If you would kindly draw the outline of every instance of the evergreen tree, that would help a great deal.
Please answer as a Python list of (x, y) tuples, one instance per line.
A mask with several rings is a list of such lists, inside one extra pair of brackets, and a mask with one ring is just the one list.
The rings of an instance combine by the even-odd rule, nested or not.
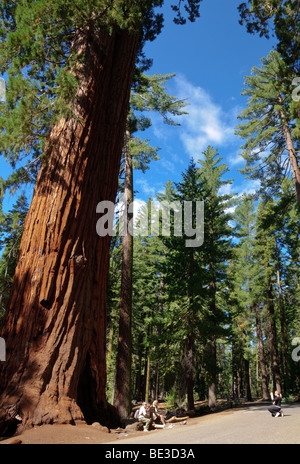
[(292, 72), (298, 73), (300, 69), (299, 56), (299, 22), (300, 16), (298, 0), (248, 0), (248, 2), (243, 2), (239, 7), (240, 14), (241, 18), (240, 23), (242, 24), (246, 23), (248, 33), (258, 33), (262, 36), (269, 38), (274, 30), (277, 40), (277, 50), (282, 56), (287, 65), (290, 67)]
[[(1, 368), (0, 384), (1, 402), (0, 422), (5, 422), (17, 410), (22, 416), (24, 425), (59, 422), (107, 420), (105, 351), (106, 329), (105, 301), (108, 273), (110, 237), (94, 236), (96, 222), (95, 213), (98, 202), (115, 200), (133, 73), (137, 55), (146, 40), (153, 40), (162, 28), (162, 15), (153, 11), (164, 4), (162, 0), (137, 2), (96, 0), (92, 1), (39, 0), (18, 2), (1, 2), (1, 64), (1, 72), (8, 74), (7, 103), (2, 112), (0, 130), (3, 135), (1, 149), (14, 164), (26, 156), (30, 157), (21, 178), (30, 181), (31, 168), (37, 169), (42, 158), (34, 194), (25, 223), (11, 296), (0, 334), (6, 341), (8, 360)], [(185, 2), (189, 19), (194, 20), (198, 14), (199, 0)]]
[(164, 259), (164, 247), (162, 242), (159, 237), (144, 237), (138, 236), (134, 242), (134, 262), (133, 275), (134, 279), (133, 292), (133, 355), (135, 378), (134, 390), (136, 395), (136, 399), (153, 400), (158, 397), (159, 381), (159, 376), (164, 374), (164, 367), (166, 362), (164, 358), (166, 354), (164, 350), (164, 338), (162, 330), (163, 304), (163, 291), (162, 287), (163, 277), (161, 270)]
[(242, 94), (249, 97), (247, 108), (241, 112), (239, 119), (246, 120), (237, 127), (236, 133), (242, 138), (246, 140), (242, 154), (246, 162), (244, 173), (252, 178), (258, 178), (261, 182), (261, 193), (266, 192), (270, 195), (275, 194), (279, 188), (284, 177), (291, 171), (295, 186), (297, 200), (300, 205), (300, 170), (298, 156), (298, 148), (297, 128), (290, 113), (291, 89), (287, 87), (282, 77), (285, 64), (278, 52), (272, 51), (267, 57), (262, 59), (262, 68), (253, 68), (251, 76), (246, 77), (246, 88)]
[[(182, 264), (177, 270), (185, 279), (184, 285), (178, 276), (178, 281), (183, 288), (181, 291), (185, 301), (186, 308), (185, 325), (187, 332), (182, 341), (183, 345), (182, 349), (181, 366), (182, 371), (185, 372), (185, 376), (187, 399), (187, 407), (189, 410), (194, 409), (194, 392), (195, 370), (195, 352), (196, 328), (199, 323), (200, 302), (202, 286), (201, 275), (201, 248), (191, 247), (182, 249), (182, 246), (186, 247), (185, 237), (179, 240), (179, 245), (181, 245), (181, 255), (180, 260)], [(187, 170), (182, 176), (182, 181), (176, 185), (178, 196), (182, 204), (186, 209), (186, 202), (193, 202), (193, 207), (192, 218), (189, 218), (193, 229), (199, 226), (195, 217), (195, 212), (196, 202), (203, 200), (203, 189), (199, 181), (196, 165), (192, 160)]]
[[(175, 377), (175, 386), (179, 403), (183, 403), (187, 396), (187, 409), (194, 409), (195, 352), (196, 342), (199, 332), (199, 319), (201, 319), (200, 305), (202, 284), (200, 277), (201, 269), (201, 247), (186, 247), (187, 238), (186, 221), (183, 229), (182, 221), (187, 202), (193, 205), (193, 210), (189, 211), (190, 215), (188, 219), (191, 227), (196, 231), (196, 201), (202, 201), (204, 191), (198, 181), (198, 175), (195, 163), (191, 161), (189, 167), (182, 175), (182, 181), (174, 186), (170, 181), (166, 186), (165, 194), (156, 196), (161, 203), (165, 202), (174, 207), (171, 222), (171, 232), (169, 237), (162, 237), (166, 247), (164, 274), (165, 291), (167, 296), (165, 319), (167, 327), (164, 331), (169, 352), (173, 354), (174, 361), (173, 370)], [(175, 231), (175, 216), (179, 214), (180, 230)]]
[(205, 268), (204, 279), (203, 283), (205, 295), (205, 304), (207, 312), (206, 320), (208, 333), (206, 352), (207, 356), (207, 363), (209, 399), (209, 406), (212, 410), (216, 407), (217, 393), (217, 339), (224, 334), (223, 327), (225, 324), (224, 298), (223, 293), (226, 286), (226, 273), (227, 261), (230, 259), (232, 246), (231, 244), (232, 230), (229, 224), (231, 216), (226, 210), (233, 205), (233, 195), (221, 194), (221, 187), (232, 184), (232, 180), (223, 180), (223, 176), (228, 172), (228, 166), (220, 163), (222, 159), (216, 150), (209, 146), (203, 153), (204, 157), (199, 160), (200, 167), (199, 172), (199, 181), (202, 185), (204, 189), (205, 213), (205, 238), (203, 248)]
[(25, 219), (28, 209), (28, 205), (25, 196), (21, 195), (16, 202), (11, 211), (4, 215), (0, 219), (0, 250), (1, 254), (0, 265), (0, 322), (4, 314), (11, 288), (11, 285), (14, 274), (19, 252), (19, 248)]
[(264, 215), (264, 211), (267, 206), (267, 204), (260, 200), (257, 210), (257, 218), (258, 216), (257, 229), (255, 239), (255, 258), (262, 269), (261, 292), (260, 298), (264, 308), (267, 320), (268, 347), (270, 354), (270, 363), (274, 390), (282, 391), (282, 384), (278, 346), (278, 334), (276, 313), (274, 284), (276, 277), (276, 272), (274, 264), (275, 258), (275, 246), (273, 233), (270, 229), (264, 228), (261, 224), (261, 219)]
[[(261, 268), (255, 257), (254, 242), (256, 230), (256, 215), (253, 197), (244, 195), (240, 200), (234, 214), (235, 228), (236, 237), (238, 241), (234, 251), (234, 257), (232, 265), (233, 291), (235, 295), (238, 310), (235, 313), (234, 318), (235, 322), (234, 327), (234, 343), (238, 343), (240, 358), (237, 362), (240, 364), (251, 361), (251, 344), (253, 347), (253, 332), (255, 326), (256, 333), (259, 356), (262, 386), (262, 394), (264, 399), (269, 399), (268, 383), (265, 350), (263, 339), (262, 324), (262, 319), (264, 316), (262, 313), (261, 298), (262, 292), (261, 286), (262, 272)], [(247, 391), (248, 401), (252, 398), (249, 378), (243, 380), (248, 381), (247, 386)], [(241, 367), (240, 371), (244, 371)]]
[(124, 153), (124, 186), (125, 226), (122, 251), (122, 278), (120, 296), (120, 312), (119, 335), (116, 375), (116, 405), (120, 416), (124, 419), (128, 417), (131, 411), (131, 346), (132, 282), (133, 254), (134, 243), (132, 233), (128, 227), (133, 220), (133, 214), (130, 210), (134, 199), (133, 171), (136, 167), (144, 172), (149, 166), (150, 160), (158, 158), (157, 149), (153, 148), (145, 141), (133, 136), (136, 130), (144, 130), (151, 125), (151, 119), (143, 116), (137, 117), (135, 112), (157, 111), (163, 116), (166, 124), (176, 125), (171, 116), (178, 116), (185, 113), (181, 110), (185, 103), (168, 94), (164, 85), (171, 75), (163, 76), (150, 76), (140, 75), (139, 82), (132, 91), (130, 112), (125, 136)]
[[(230, 217), (225, 211), (230, 205), (232, 195), (221, 195), (220, 188), (231, 182), (221, 179), (228, 170), (226, 165), (220, 163), (221, 159), (211, 146), (203, 153), (204, 159), (199, 161), (200, 168), (192, 161), (182, 176), (182, 181), (175, 185), (175, 189), (169, 184), (167, 194), (158, 198), (174, 202), (178, 201), (184, 210), (188, 201), (193, 202), (195, 207), (196, 202), (204, 201), (204, 242), (201, 247), (186, 247), (186, 236), (178, 237), (174, 232), (169, 239), (164, 239), (166, 245), (165, 282), (165, 290), (168, 296), (168, 310), (170, 314), (170, 322), (168, 328), (171, 332), (169, 350), (177, 349), (178, 367), (174, 366), (177, 383), (176, 388), (181, 402), (187, 394), (187, 408), (194, 409), (194, 391), (196, 375), (200, 373), (195, 360), (204, 359), (201, 364), (205, 366), (209, 392), (209, 405), (213, 410), (216, 406), (217, 368), (217, 341), (224, 335), (226, 299), (226, 261), (230, 256), (230, 236), (232, 232), (228, 222)], [(194, 230), (198, 227), (196, 213), (196, 208), (194, 208), (191, 221)], [(185, 372), (184, 378), (179, 372)]]
[(281, 376), (281, 381), (284, 392), (289, 391), (294, 383), (292, 376), (293, 368), (289, 354), (291, 342), (293, 336), (291, 330), (297, 318), (296, 313), (297, 304), (295, 298), (297, 299), (297, 283), (299, 278), (297, 268), (299, 252), (298, 236), (299, 222), (299, 207), (291, 194), (292, 187), (291, 182), (285, 181), (278, 200), (270, 199), (260, 210), (260, 216), (258, 220), (260, 234), (268, 237), (268, 242), (272, 251), (271, 256), (270, 264), (268, 268), (271, 275), (270, 280), (272, 287), (275, 325), (273, 338), (277, 339), (278, 362)]

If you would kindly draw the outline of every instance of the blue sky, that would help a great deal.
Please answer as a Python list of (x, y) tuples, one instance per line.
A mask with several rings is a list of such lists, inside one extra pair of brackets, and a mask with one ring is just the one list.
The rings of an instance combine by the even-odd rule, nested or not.
[(152, 128), (142, 134), (142, 137), (148, 138), (153, 145), (160, 148), (160, 161), (151, 162), (150, 170), (143, 174), (135, 170), (134, 179), (137, 199), (145, 200), (149, 196), (163, 190), (163, 186), (169, 179), (176, 182), (180, 180), (181, 174), (187, 167), (191, 156), (197, 161), (208, 144), (217, 149), (230, 170), (227, 179), (234, 179), (232, 186), (226, 186), (227, 191), (239, 193), (254, 191), (258, 184), (252, 180), (245, 180), (238, 170), (243, 167), (243, 158), (238, 155), (242, 140), (234, 134), (234, 128), (238, 122), (236, 118), (238, 114), (246, 105), (247, 101), (246, 97), (240, 95), (244, 86), (244, 76), (250, 74), (253, 66), (260, 66), (260, 59), (267, 55), (275, 44), (274, 40), (269, 40), (248, 34), (245, 27), (239, 24), (239, 16), (237, 8), (242, 0), (203, 0), (200, 7), (201, 17), (195, 22), (180, 26), (174, 25), (169, 1), (164, 9), (165, 17), (165, 26), (160, 36), (153, 42), (146, 45), (146, 56), (153, 59), (153, 65), (149, 73), (165, 74), (172, 73), (177, 75), (168, 82), (168, 92), (180, 99), (187, 99), (189, 105), (186, 109), (190, 114), (180, 117), (181, 127), (168, 127), (158, 115), (154, 115)]
[[(173, 1), (167, 0), (164, 7), (165, 26), (160, 36), (153, 42), (146, 45), (146, 56), (153, 59), (153, 66), (147, 73), (167, 74), (174, 73), (177, 75), (168, 82), (168, 92), (180, 99), (187, 99), (189, 105), (186, 109), (190, 114), (180, 117), (181, 127), (172, 127), (164, 124), (160, 116), (152, 115), (153, 127), (140, 135), (144, 138), (149, 139), (152, 144), (160, 148), (160, 160), (152, 162), (148, 171), (144, 174), (138, 171), (134, 172), (134, 183), (137, 201), (146, 201), (150, 195), (163, 191), (163, 187), (168, 179), (178, 182), (192, 155), (196, 161), (208, 144), (217, 149), (230, 170), (227, 179), (234, 179), (232, 186), (227, 186), (227, 192), (252, 192), (258, 185), (253, 181), (244, 179), (238, 171), (243, 165), (243, 160), (238, 154), (242, 142), (234, 133), (234, 128), (237, 124), (236, 116), (246, 104), (246, 98), (240, 95), (244, 85), (244, 76), (250, 74), (253, 66), (260, 65), (260, 59), (268, 54), (274, 44), (274, 40), (268, 40), (247, 33), (245, 27), (240, 25), (237, 8), (242, 0), (203, 0), (200, 7), (201, 17), (194, 23), (178, 26), (173, 23), (173, 13), (170, 6)], [(7, 164), (0, 156), (0, 176), (6, 177), (10, 169)], [(5, 198), (5, 209), (10, 209), (16, 198)]]

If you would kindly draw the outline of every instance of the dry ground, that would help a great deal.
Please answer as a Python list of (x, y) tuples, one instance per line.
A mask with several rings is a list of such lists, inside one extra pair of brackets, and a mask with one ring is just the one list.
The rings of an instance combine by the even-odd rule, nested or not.
[[(19, 435), (15, 435), (15, 436), (0, 442), (0, 444), (17, 444), (21, 441), (24, 444), (99, 444), (119, 440), (125, 435), (121, 433), (117, 433), (113, 431), (109, 433), (98, 429), (96, 426), (80, 424), (75, 426), (69, 425), (45, 425), (28, 429)], [(130, 436), (134, 436), (132, 433)]]
[(216, 413), (188, 419), (187, 425), (174, 424), (171, 429), (153, 430), (148, 433), (132, 431), (127, 433), (124, 429), (109, 430), (97, 423), (92, 425), (80, 424), (75, 426), (69, 425), (46, 425), (25, 430), (20, 434), (0, 442), (0, 444), (104, 444), (157, 443), (211, 443), (211, 440), (215, 443), (278, 443), (295, 443), (300, 444), (300, 403), (282, 405), (286, 416), (276, 419), (272, 418), (267, 409), (271, 404), (259, 402), (244, 404), (237, 408), (229, 409)]
[[(38, 426), (26, 430), (19, 434), (15, 434), (13, 437), (0, 441), (0, 444), (30, 444), (98, 444), (119, 441), (125, 438), (142, 436), (143, 432), (128, 431), (123, 429), (113, 429), (109, 430), (105, 427), (102, 427), (98, 422), (92, 425), (80, 424), (75, 426), (69, 425), (50, 425)], [(159, 406), (159, 411), (161, 412), (165, 411), (165, 404), (161, 403)], [(148, 433), (159, 433), (161, 430), (156, 430)], [(175, 424), (171, 427), (183, 427), (178, 424)], [(200, 406), (201, 402), (194, 404)], [(141, 405), (137, 405), (134, 410), (140, 406)], [(196, 419), (188, 419), (192, 421)]]

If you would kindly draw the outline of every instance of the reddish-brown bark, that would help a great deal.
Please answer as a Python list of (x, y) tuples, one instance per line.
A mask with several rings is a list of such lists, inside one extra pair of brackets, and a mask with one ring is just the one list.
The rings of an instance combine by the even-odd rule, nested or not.
[(48, 136), (46, 162), (40, 171), (26, 222), (11, 296), (1, 332), (7, 347), (7, 361), (0, 365), (0, 422), (17, 412), (22, 418), (23, 424), (29, 425), (49, 423), (73, 423), (78, 420), (105, 422), (107, 407), (105, 395), (106, 371), (105, 355), (106, 345), (106, 321), (105, 302), (108, 271), (110, 237), (99, 237), (96, 232), (96, 205), (103, 200), (114, 201), (117, 187), (118, 174), (127, 114), (131, 82), (139, 36), (123, 32), (104, 34), (95, 42), (81, 36), (75, 44), (78, 54), (84, 57), (80, 70), (80, 84), (74, 104), (74, 117), (69, 120), (61, 119)]

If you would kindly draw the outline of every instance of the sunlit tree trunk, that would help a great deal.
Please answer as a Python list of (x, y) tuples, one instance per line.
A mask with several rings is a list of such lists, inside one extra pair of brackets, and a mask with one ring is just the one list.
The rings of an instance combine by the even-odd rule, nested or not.
[(299, 161), (294, 143), (291, 132), (289, 124), (284, 110), (284, 106), (282, 97), (279, 92), (278, 99), (281, 108), (280, 113), (283, 129), (285, 137), (286, 147), (288, 152), (288, 156), (290, 164), (295, 185), (296, 197), (299, 206), (300, 204), (300, 170)]
[(129, 415), (131, 411), (131, 379), (132, 347), (131, 321), (132, 317), (132, 283), (133, 261), (133, 237), (130, 229), (130, 225), (133, 219), (133, 215), (129, 208), (133, 201), (133, 175), (132, 158), (129, 146), (130, 134), (127, 129), (125, 140), (125, 147), (124, 151), (125, 157), (125, 177), (124, 200), (126, 223), (125, 235), (123, 236), (122, 255), (122, 269), (120, 299), (119, 330), (117, 358), (116, 361), (116, 406), (119, 414), (122, 419), (126, 419)]
[(73, 118), (60, 120), (48, 137), (45, 162), (40, 171), (25, 226), (11, 295), (1, 333), (7, 344), (7, 362), (1, 364), (0, 379), (0, 423), (17, 412), (22, 418), (23, 424), (70, 423), (80, 420), (105, 422), (107, 409), (105, 393), (106, 375), (105, 351), (106, 347), (106, 315), (105, 304), (108, 275), (110, 236), (99, 237), (96, 232), (96, 205), (103, 200), (114, 201), (116, 193), (132, 77), (138, 41), (138, 37), (125, 32), (102, 33), (96, 43), (91, 39), (79, 37), (74, 45), (81, 60), (78, 65), (80, 84), (73, 106)]

